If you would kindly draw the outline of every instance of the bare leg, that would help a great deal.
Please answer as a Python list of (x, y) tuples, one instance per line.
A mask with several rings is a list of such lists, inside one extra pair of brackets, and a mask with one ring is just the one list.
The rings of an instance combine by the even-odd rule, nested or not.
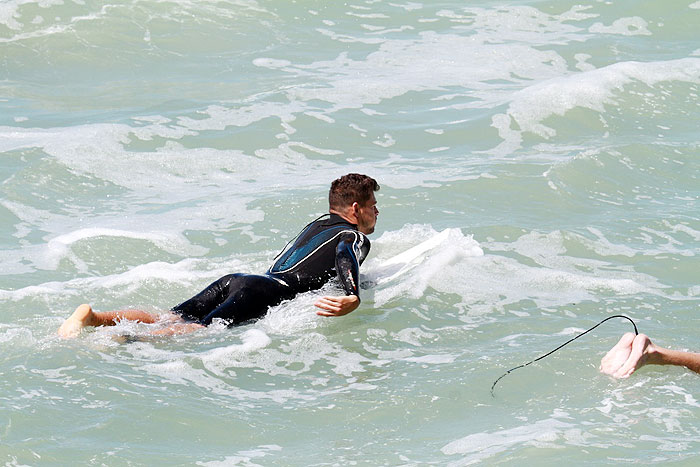
[(151, 332), (152, 335), (159, 336), (165, 336), (185, 334), (204, 328), (204, 326), (200, 324), (192, 322), (179, 322), (171, 325), (166, 328), (158, 330)]
[(100, 312), (94, 312), (90, 305), (84, 304), (79, 306), (69, 318), (65, 320), (58, 330), (58, 335), (64, 338), (73, 338), (78, 336), (83, 328), (89, 326), (112, 326), (121, 320), (128, 320), (146, 323), (154, 323), (158, 321), (159, 317), (150, 313), (139, 310), (131, 310)]

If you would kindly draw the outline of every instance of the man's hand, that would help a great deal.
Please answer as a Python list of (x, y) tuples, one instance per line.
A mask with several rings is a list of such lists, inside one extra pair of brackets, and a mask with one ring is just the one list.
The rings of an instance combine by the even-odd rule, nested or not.
[(647, 363), (657, 363), (648, 361), (650, 356), (656, 352), (656, 349), (649, 338), (643, 334), (636, 336), (632, 333), (626, 333), (620, 340), (603, 358), (601, 362), (600, 371), (616, 378), (625, 378), (629, 376), (640, 367)]
[(642, 366), (646, 364), (674, 365), (683, 366), (700, 374), (700, 353), (672, 350), (660, 347), (653, 344), (648, 336), (642, 334), (636, 335), (627, 332), (620, 340), (602, 359), (600, 369), (604, 373), (617, 378), (625, 378), (629, 376)]
[(346, 315), (358, 308), (360, 301), (359, 297), (355, 295), (350, 295), (348, 296), (327, 296), (323, 297), (316, 302), (314, 305), (322, 310), (317, 312), (317, 316), (334, 317)]

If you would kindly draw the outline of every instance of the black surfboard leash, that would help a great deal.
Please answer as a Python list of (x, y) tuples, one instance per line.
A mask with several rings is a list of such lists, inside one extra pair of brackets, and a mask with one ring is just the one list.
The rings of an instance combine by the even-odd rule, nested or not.
[(498, 382), (503, 378), (515, 370), (525, 367), (542, 359), (552, 354), (577, 339), (588, 333), (607, 321), (614, 318), (621, 318), (626, 319), (632, 323), (636, 335), (639, 335), (637, 327), (633, 320), (627, 316), (623, 315), (613, 315), (604, 319), (592, 327), (581, 333), (547, 353), (533, 360), (515, 367), (509, 370), (495, 380), (491, 388), (491, 393), (492, 397), (495, 397), (494, 390)]

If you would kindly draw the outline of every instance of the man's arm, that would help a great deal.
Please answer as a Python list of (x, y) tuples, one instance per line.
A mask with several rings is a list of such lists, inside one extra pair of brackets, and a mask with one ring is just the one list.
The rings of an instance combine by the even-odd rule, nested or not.
[(647, 335), (642, 334), (636, 335), (627, 332), (620, 340), (602, 359), (600, 368), (601, 372), (612, 375), (617, 378), (626, 378), (643, 365), (648, 364), (673, 365), (684, 366), (693, 371), (700, 373), (700, 353), (677, 351), (655, 346)]
[(360, 304), (359, 289), (359, 261), (357, 257), (355, 248), (356, 244), (359, 240), (359, 233), (354, 232), (350, 232), (346, 234), (343, 234), (336, 248), (336, 270), (340, 281), (346, 293), (346, 296), (328, 296), (322, 297), (314, 305), (322, 310), (316, 313), (321, 316), (332, 317), (345, 315), (353, 311), (358, 308)]
[(656, 347), (658, 357), (659, 361), (657, 362), (648, 361), (648, 363), (668, 364), (684, 366), (695, 372), (700, 373), (700, 353), (678, 351)]

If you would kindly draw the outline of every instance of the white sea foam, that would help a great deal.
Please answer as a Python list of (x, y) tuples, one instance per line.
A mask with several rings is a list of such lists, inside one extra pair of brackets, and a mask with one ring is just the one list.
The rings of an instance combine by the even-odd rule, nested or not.
[[(592, 298), (596, 291), (607, 290), (620, 294), (649, 293), (664, 296), (664, 286), (651, 276), (635, 272), (629, 267), (618, 264), (614, 270), (609, 262), (583, 257), (567, 255), (567, 240), (573, 239), (604, 255), (631, 255), (630, 249), (622, 246), (616, 247), (599, 235), (600, 240), (593, 242), (574, 234), (556, 231), (548, 234), (533, 232), (523, 235), (513, 242), (507, 243), (490, 243), (489, 249), (497, 251), (513, 251), (531, 259), (541, 267), (519, 265), (506, 258), (495, 258), (491, 265), (496, 276), (502, 273), (511, 278), (503, 278), (510, 286), (523, 292), (532, 286), (531, 292), (544, 298), (556, 295), (556, 288), (561, 292), (570, 292), (572, 301)], [(555, 287), (549, 292), (545, 292), (551, 286)]]
[[(389, 41), (382, 43), (378, 51), (372, 53), (363, 61), (352, 60), (343, 54), (331, 61), (316, 62), (309, 65), (298, 65), (289, 71), (300, 76), (320, 73), (330, 77), (331, 87), (319, 88), (294, 88), (287, 91), (292, 101), (322, 100), (334, 104), (333, 110), (362, 107), (416, 91), (452, 86), (463, 86), (478, 91), (474, 94), (481, 100), (472, 106), (477, 107), (503, 99), (493, 86), (484, 83), (491, 79), (511, 79), (511, 73), (517, 73), (525, 78), (545, 78), (561, 74), (566, 69), (563, 60), (550, 52), (542, 52), (530, 47), (510, 44), (506, 47), (488, 44), (485, 38), (423, 32), (419, 40)], [(493, 55), (498, 55), (502, 60), (493, 61)]]
[(229, 361), (235, 358), (239, 355), (252, 352), (257, 351), (266, 347), (271, 343), (271, 338), (261, 330), (257, 329), (249, 329), (241, 335), (242, 344), (236, 344), (211, 350), (201, 357), (204, 362)]
[[(14, 42), (20, 42), (38, 38), (43, 38), (47, 36), (55, 36), (60, 37), (64, 34), (73, 32), (75, 29), (75, 23), (82, 21), (91, 21), (103, 18), (106, 7), (102, 7), (102, 12), (84, 16), (74, 17), (70, 18), (70, 24), (54, 24), (42, 29), (41, 28), (31, 31), (18, 33), (8, 38), (4, 38), (0, 37), (0, 43), (10, 44)], [(11, 29), (20, 30), (26, 27), (27, 23), (23, 24), (10, 20), (7, 24)], [(36, 17), (29, 23), (33, 25), (40, 25), (44, 23), (43, 17)], [(58, 1), (62, 3), (62, 0), (56, 0)], [(0, 17), (1, 22), (3, 17)]]
[[(294, 389), (249, 390), (243, 385), (232, 385), (230, 381), (231, 374), (226, 369), (236, 367), (246, 367), (245, 359), (251, 359), (252, 351), (252, 367), (257, 368), (266, 361), (265, 354), (256, 354), (267, 345), (264, 336), (253, 331), (247, 334), (241, 347), (234, 348), (228, 347), (201, 354), (199, 358), (179, 352), (160, 352), (150, 344), (138, 342), (130, 345), (129, 350), (138, 360), (146, 361), (139, 369), (163, 379), (166, 383), (187, 386), (193, 386), (206, 390), (209, 394), (222, 396), (249, 404), (254, 401), (269, 400), (279, 403), (284, 403), (290, 400), (309, 400), (313, 397)], [(277, 361), (268, 362), (270, 366), (276, 366)], [(205, 369), (198, 368), (200, 360)]]
[(298, 333), (290, 339), (285, 339), (282, 344), (276, 345), (264, 330), (266, 326), (263, 319), (241, 336), (243, 343), (215, 349), (200, 355), (202, 363), (206, 369), (216, 375), (224, 376), (237, 368), (250, 368), (262, 371), (269, 376), (283, 375), (296, 376), (310, 372), (312, 366), (321, 363), (329, 366), (336, 375), (350, 377), (356, 373), (365, 371), (364, 365), (371, 361), (366, 357), (345, 349), (341, 346), (328, 340), (324, 335), (314, 332)]
[(643, 18), (635, 17), (620, 18), (614, 21), (611, 26), (606, 26), (601, 23), (596, 23), (589, 28), (589, 31), (593, 33), (616, 34), (629, 36), (638, 35), (651, 35), (651, 33), (648, 29), (648, 23)]
[[(244, 105), (238, 105), (232, 108), (217, 105), (209, 106), (204, 113), (210, 118), (194, 119), (187, 117), (178, 118), (178, 125), (184, 128), (197, 131), (208, 130), (223, 130), (228, 126), (246, 127), (255, 122), (272, 117), (276, 117), (287, 123), (294, 121), (296, 114), (309, 110), (308, 106), (300, 102), (294, 102), (286, 104), (274, 102), (257, 101)], [(268, 63), (268, 59), (256, 62), (260, 66)]]
[(111, 238), (113, 243), (117, 244), (120, 239), (136, 239), (148, 242), (166, 252), (186, 256), (200, 256), (206, 253), (207, 249), (190, 243), (183, 237), (177, 234), (156, 232), (144, 232), (102, 228), (86, 228), (60, 235), (51, 239), (45, 244), (29, 245), (17, 250), (4, 250), (0, 252), (0, 262), (3, 266), (2, 274), (14, 274), (39, 270), (55, 270), (59, 268), (62, 261), (66, 260), (74, 265), (79, 273), (86, 273), (88, 268), (87, 263), (100, 259), (100, 255), (109, 257), (115, 254), (115, 249), (106, 244), (105, 249), (98, 254), (94, 250), (76, 251), (76, 245), (93, 240), (102, 240), (106, 237)]
[(23, 24), (18, 21), (19, 15), (20, 17), (19, 11), (24, 5), (35, 4), (42, 8), (48, 8), (52, 6), (60, 5), (64, 5), (64, 0), (6, 0), (0, 4), (0, 23), (6, 26), (10, 29), (18, 31), (22, 28)]
[(687, 235), (696, 241), (700, 241), (700, 231), (694, 229), (684, 223), (672, 224), (666, 220), (664, 220), (663, 223), (666, 227), (670, 228), (673, 233), (681, 232)]
[(141, 368), (150, 374), (158, 376), (169, 383), (188, 386), (193, 384), (214, 394), (217, 394), (230, 396), (236, 393), (235, 389), (227, 387), (225, 382), (210, 375), (204, 370), (195, 368), (185, 361), (178, 359), (173, 359), (165, 362), (147, 363)]
[[(465, 308), (471, 313), (479, 313), (484, 306), (488, 311), (496, 307), (519, 302), (524, 299), (531, 299), (540, 306), (559, 305), (584, 300), (593, 300), (602, 289), (619, 294), (649, 293), (662, 294), (663, 287), (651, 277), (632, 272), (623, 266), (619, 272), (604, 271), (610, 266), (604, 262), (566, 256), (560, 233), (555, 233), (552, 237), (529, 234), (508, 245), (492, 244), (490, 248), (517, 252), (531, 258), (542, 266), (536, 267), (521, 263), (511, 258), (495, 255), (485, 255), (477, 243), (457, 230), (449, 241), (436, 246), (422, 256), (421, 260), (389, 283), (380, 285), (374, 291), (375, 306), (381, 306), (392, 300), (402, 297), (418, 298), (424, 295), (429, 287), (441, 292), (458, 294), (463, 297)], [(431, 236), (430, 230), (420, 226), (408, 226), (398, 231), (386, 233), (373, 243), (379, 251), (379, 257), (367, 262), (365, 273), (371, 282), (376, 282), (381, 274), (380, 262), (386, 253), (382, 249), (385, 241), (395, 255), (396, 247), (409, 239), (419, 239)], [(582, 264), (588, 265), (595, 273), (584, 273), (579, 269)]]
[(605, 105), (615, 105), (615, 96), (627, 85), (634, 82), (641, 82), (650, 87), (665, 81), (675, 81), (689, 83), (700, 83), (700, 58), (685, 58), (675, 60), (651, 62), (621, 62), (601, 68), (549, 79), (529, 86), (515, 93), (505, 114), (498, 114), (493, 117), (493, 125), (498, 131), (503, 143), (497, 148), (498, 152), (509, 153), (519, 147), (524, 133), (532, 133), (546, 139), (553, 137), (557, 133), (554, 129), (545, 125), (543, 121), (553, 115), (562, 115), (577, 107), (589, 109), (605, 114)]
[(461, 11), (442, 10), (436, 15), (448, 18), (453, 22), (467, 24), (485, 38), (490, 40), (539, 44), (543, 41), (549, 43), (565, 43), (571, 40), (579, 41), (586, 37), (580, 34), (581, 28), (569, 23), (586, 20), (598, 16), (593, 13), (583, 13), (591, 7), (578, 5), (572, 6), (569, 10), (557, 15), (550, 14), (531, 6), (519, 5), (505, 5), (495, 9), (466, 6)]
[[(111, 237), (144, 240), (148, 241), (167, 252), (193, 256), (205, 255), (208, 249), (193, 245), (180, 235), (175, 235), (166, 233), (129, 231), (125, 230), (101, 228), (87, 228), (78, 230), (65, 234), (61, 235), (50, 240), (47, 245), (48, 252), (47, 259), (51, 265), (52, 270), (56, 267), (60, 259), (67, 257), (76, 258), (70, 251), (71, 245), (83, 240), (102, 237)], [(82, 263), (82, 261), (75, 259), (73, 261)]]
[(430, 332), (426, 332), (425, 330), (418, 328), (405, 328), (392, 334), (392, 338), (400, 342), (404, 342), (418, 347), (422, 346), (424, 342), (429, 342), (438, 338), (438, 334)]
[[(263, 58), (255, 59), (256, 66), (285, 67), (298, 76), (323, 74), (336, 84), (328, 88), (311, 88), (295, 87), (286, 92), (292, 97), (291, 103), (263, 102), (229, 108), (220, 105), (207, 107), (205, 119), (178, 118), (175, 123), (164, 120), (152, 121), (150, 125), (131, 127), (124, 125), (88, 125), (71, 129), (29, 130), (4, 129), (6, 134), (4, 150), (31, 147), (41, 147), (71, 168), (141, 192), (151, 188), (153, 193), (167, 191), (173, 199), (181, 198), (188, 186), (183, 179), (186, 173), (190, 183), (232, 184), (243, 189), (249, 187), (257, 193), (262, 187), (258, 184), (240, 184), (238, 180), (252, 178), (247, 174), (260, 172), (260, 163), (280, 158), (286, 161), (292, 156), (299, 165), (327, 170), (332, 169), (332, 164), (309, 163), (289, 146), (281, 145), (278, 149), (258, 151), (265, 161), (233, 151), (217, 151), (212, 149), (186, 150), (171, 144), (154, 153), (131, 153), (123, 147), (132, 137), (147, 141), (157, 137), (175, 139), (196, 135), (198, 131), (222, 130), (231, 125), (246, 126), (269, 117), (278, 117), (287, 128), (301, 112), (309, 114), (311, 107), (303, 101), (322, 99), (336, 104), (324, 114), (343, 108), (355, 108), (414, 91), (450, 86), (464, 86), (476, 89), (479, 100), (474, 106), (507, 101), (507, 96), (485, 82), (497, 79), (511, 79), (514, 72), (525, 80), (541, 80), (566, 73), (566, 67), (560, 57), (524, 46), (489, 44), (482, 35), (487, 26), (479, 23), (479, 33), (473, 37), (423, 32), (418, 40), (404, 41), (386, 41), (363, 61), (356, 61), (340, 55), (336, 60), (305, 65), (294, 65)], [(244, 222), (251, 222), (260, 218), (260, 213), (246, 211), (245, 204), (239, 202), (226, 213)], [(527, 25), (533, 19), (541, 23), (543, 18), (528, 10), (519, 15), (525, 22), (518, 27), (531, 32)], [(559, 17), (547, 17), (548, 33), (555, 34), (562, 25)], [(250, 171), (239, 178), (230, 176), (231, 171), (240, 172), (243, 166)], [(518, 122), (517, 99), (510, 112)], [(280, 173), (279, 183), (284, 183), (290, 173)], [(223, 169), (227, 174), (211, 180), (211, 175), (222, 174), (216, 168)], [(405, 66), (414, 69), (414, 73), (399, 73)], [(211, 208), (217, 212), (228, 207), (229, 203)], [(511, 124), (505, 120), (499, 131), (505, 131)], [(329, 149), (317, 148), (316, 153), (329, 154)], [(377, 143), (393, 145), (393, 140), (388, 139)], [(503, 59), (494, 62), (493, 54), (501, 55)], [(485, 10), (468, 13), (478, 17)], [(457, 60), (457, 56), (464, 57), (465, 51), (470, 58)], [(226, 160), (236, 160), (235, 169)], [(518, 60), (510, 60), (505, 56), (518, 56)], [(528, 64), (522, 63), (524, 57), (533, 62)], [(362, 89), (377, 84), (366, 93)], [(206, 182), (197, 173), (208, 176)], [(427, 62), (416, 62), (416, 56)], [(581, 18), (575, 15), (567, 21)], [(497, 19), (482, 19), (487, 23)], [(398, 180), (388, 182), (398, 186)], [(481, 60), (485, 66), (476, 66)], [(191, 214), (190, 218), (201, 219)]]
[[(303, 64), (281, 63), (277, 60), (261, 57), (254, 61), (255, 65), (277, 69), (302, 77), (322, 75), (331, 85), (322, 87), (293, 87), (287, 91), (291, 101), (297, 103), (319, 99), (335, 104), (330, 113), (339, 109), (360, 108), (415, 91), (459, 86), (474, 90), (470, 95), (479, 100), (468, 107), (476, 108), (504, 101), (504, 95), (487, 81), (501, 79), (514, 82), (558, 76), (566, 72), (565, 61), (557, 54), (532, 47), (540, 42), (582, 40), (580, 29), (565, 22), (582, 21), (596, 15), (581, 13), (586, 7), (574, 7), (561, 15), (550, 15), (531, 7), (515, 7), (497, 9), (465, 8), (463, 13), (440, 11), (437, 16), (473, 23), (472, 35), (440, 34), (428, 31), (419, 33), (416, 40), (381, 40), (341, 35), (325, 29), (319, 31), (339, 41), (354, 41), (379, 45), (379, 50), (369, 54), (365, 60), (353, 60), (343, 53), (333, 60)], [(503, 28), (504, 20), (510, 27)]]
[(50, 301), (55, 300), (57, 296), (67, 298), (82, 297), (88, 294), (93, 295), (119, 289), (123, 295), (132, 292), (154, 280), (171, 282), (180, 286), (211, 281), (233, 270), (246, 270), (247, 266), (240, 262), (230, 261), (218, 264), (210, 260), (185, 259), (176, 263), (154, 262), (136, 266), (122, 272), (96, 277), (79, 277), (63, 282), (48, 282), (35, 286), (30, 286), (12, 290), (0, 290), (0, 299), (18, 301), (33, 297), (44, 298), (51, 297)]
[[(174, 239), (180, 235), (181, 226), (185, 225), (191, 229), (214, 230), (230, 227), (231, 222), (252, 223), (263, 219), (263, 213), (258, 209), (247, 209), (247, 203), (253, 200), (246, 193), (259, 195), (261, 190), (272, 190), (290, 176), (280, 173), (276, 183), (272, 172), (265, 182), (250, 183), (258, 173), (265, 172), (268, 162), (253, 156), (245, 156), (238, 151), (221, 151), (212, 149), (190, 150), (171, 145), (167, 149), (151, 153), (136, 153), (126, 150), (123, 145), (132, 128), (124, 125), (84, 125), (65, 129), (52, 130), (0, 128), (0, 150), (8, 151), (18, 149), (39, 147), (66, 166), (68, 170), (107, 181), (139, 193), (140, 200), (149, 200), (154, 204), (162, 204), (165, 198), (168, 204), (183, 203), (174, 216), (170, 209), (153, 212), (150, 208), (131, 208), (137, 214), (144, 211), (146, 215), (129, 215), (125, 221), (122, 213), (112, 215), (104, 214), (90, 220), (93, 227), (99, 229), (115, 229), (127, 225), (132, 231), (151, 231), (153, 226), (171, 226), (174, 230), (160, 233)], [(61, 235), (73, 228), (76, 222), (72, 217), (54, 213), (50, 215), (31, 206), (3, 200), (3, 205), (24, 221), (32, 225), (41, 224), (41, 229)], [(144, 138), (157, 136), (161, 132), (157, 124), (138, 128)], [(234, 197), (221, 197), (233, 187), (238, 195)], [(296, 154), (302, 159), (299, 153), (289, 150), (279, 154)]]
[(235, 466), (260, 467), (262, 464), (256, 464), (251, 460), (264, 457), (271, 453), (271, 452), (282, 451), (282, 447), (277, 445), (262, 445), (254, 449), (249, 449), (244, 451), (240, 451), (237, 455), (229, 456), (220, 461), (197, 462), (196, 465), (206, 467), (228, 467)]
[(453, 363), (457, 357), (453, 355), (424, 355), (419, 357), (411, 357), (405, 358), (406, 361), (414, 363), (423, 364), (442, 364)]
[(319, 317), (314, 313), (317, 309), (313, 306), (321, 295), (338, 295), (340, 292), (334, 284), (328, 284), (320, 290), (299, 295), (293, 299), (271, 308), (265, 316), (258, 324), (265, 332), (272, 333), (276, 335), (295, 335), (312, 330), (318, 327), (320, 323)]
[(674, 395), (679, 396), (683, 399), (685, 404), (689, 407), (693, 407), (700, 408), (700, 403), (694, 398), (692, 394), (688, 393), (686, 389), (678, 385), (673, 383), (668, 383), (670, 384), (659, 386), (655, 388), (666, 393)]
[(436, 290), (448, 293), (458, 293), (465, 299), (465, 306), (469, 314), (478, 314), (499, 309), (505, 305), (512, 304), (527, 299), (534, 301), (538, 307), (559, 306), (586, 300), (596, 300), (599, 294), (606, 291), (626, 295), (654, 290), (627, 278), (602, 278), (587, 274), (524, 265), (512, 259), (499, 256), (487, 255), (482, 258), (474, 258), (463, 264), (458, 264), (442, 272), (441, 280), (434, 280), (429, 284)]
[(467, 465), (471, 463), (487, 459), (516, 445), (525, 445), (537, 447), (545, 444), (550, 445), (554, 442), (561, 442), (565, 432), (575, 425), (555, 418), (548, 418), (512, 428), (496, 431), (473, 434), (447, 444), (441, 449), (444, 454), (449, 455), (459, 454), (465, 456), (462, 460), (451, 463), (450, 465)]
[[(185, 224), (189, 229), (217, 230), (230, 228), (231, 222), (251, 223), (263, 220), (262, 210), (247, 208), (253, 194), (279, 193), (279, 186), (288, 186), (296, 179), (299, 186), (307, 186), (307, 172), (341, 174), (342, 167), (334, 163), (307, 159), (299, 149), (326, 156), (339, 155), (338, 151), (315, 147), (301, 142), (286, 142), (275, 148), (258, 150), (253, 157), (238, 151), (207, 149), (186, 149), (171, 140), (156, 152), (130, 152), (125, 146), (135, 133), (143, 140), (154, 138), (181, 138), (193, 130), (172, 130), (162, 118), (144, 118), (146, 125), (135, 127), (124, 125), (86, 125), (48, 130), (0, 127), (0, 151), (39, 148), (60, 161), (68, 170), (105, 180), (138, 193), (141, 200), (160, 204), (165, 197), (169, 204), (184, 203), (175, 212), (168, 210), (157, 212), (137, 208), (125, 223), (120, 213), (92, 219), (89, 229), (113, 230), (144, 231), (152, 231), (152, 225), (169, 226), (174, 230), (157, 232), (183, 247), (180, 227)], [(429, 179), (453, 180), (478, 177), (457, 175), (448, 167), (439, 167), (430, 173), (420, 170), (393, 171), (391, 167), (404, 165), (404, 158), (392, 153), (387, 160), (379, 165), (370, 162), (356, 164), (356, 170), (368, 173), (383, 172), (382, 184), (399, 188), (426, 186)], [(74, 223), (73, 217), (54, 213), (49, 216), (41, 210), (15, 202), (3, 200), (3, 205), (24, 222), (63, 237)], [(223, 118), (222, 127), (232, 123), (228, 117), (218, 116), (209, 121), (194, 121), (208, 130), (219, 126), (219, 118)], [(203, 250), (190, 244), (184, 254), (200, 254)], [(227, 191), (234, 186), (237, 197), (222, 197), (221, 193)], [(280, 170), (268, 171), (269, 164), (278, 162)], [(56, 254), (68, 254), (55, 241), (52, 246), (62, 250)], [(150, 238), (162, 246), (171, 242)], [(77, 267), (83, 271), (84, 265), (72, 258)], [(194, 194), (191, 186), (198, 186)], [(259, 173), (267, 174), (260, 180)]]
[(29, 328), (0, 324), (0, 345), (2, 348), (9, 347), (31, 347), (35, 345), (37, 341), (32, 332)]

